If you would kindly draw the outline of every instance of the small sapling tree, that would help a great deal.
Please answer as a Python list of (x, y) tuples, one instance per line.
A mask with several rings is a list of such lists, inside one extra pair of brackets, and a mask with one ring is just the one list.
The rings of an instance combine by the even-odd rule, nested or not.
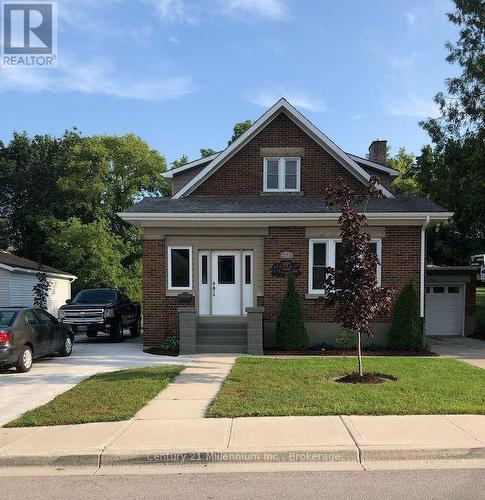
[(389, 314), (395, 294), (393, 290), (379, 285), (377, 275), (378, 257), (372, 250), (370, 234), (362, 229), (367, 226), (366, 208), (370, 198), (382, 197), (382, 193), (377, 187), (378, 181), (377, 177), (371, 177), (369, 186), (364, 193), (355, 193), (339, 178), (334, 185), (327, 188), (325, 195), (327, 208), (335, 206), (340, 209), (341, 214), (338, 220), (341, 231), (341, 243), (338, 254), (339, 258), (335, 268), (326, 267), (326, 275), (321, 287), (324, 293), (324, 301), (335, 306), (335, 321), (345, 328), (353, 330), (357, 336), (358, 362), (358, 372), (361, 379), (363, 377), (362, 358), (362, 336), (372, 336), (374, 332), (370, 323), (377, 318)]

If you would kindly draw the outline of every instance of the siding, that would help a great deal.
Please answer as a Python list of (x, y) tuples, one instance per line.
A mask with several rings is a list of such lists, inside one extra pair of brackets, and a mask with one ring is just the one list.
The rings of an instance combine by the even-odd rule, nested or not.
[[(36, 274), (18, 273), (10, 273), (10, 284), (11, 293), (9, 306), (25, 306), (29, 307), (33, 306), (33, 287), (37, 282)], [(69, 279), (55, 278), (48, 278), (51, 284), (51, 288), (47, 302), (47, 310), (52, 314), (57, 316), (59, 307), (65, 303), (66, 299), (71, 298), (71, 285)]]
[(37, 280), (34, 274), (25, 274), (16, 272), (11, 274), (11, 289), (10, 306), (20, 306), (33, 307), (33, 298), (32, 287), (36, 284)]
[(9, 291), (10, 283), (10, 272), (4, 269), (0, 269), (0, 307), (7, 306), (9, 305), (9, 301), (10, 295)]
[(47, 304), (47, 308), (50, 313), (57, 316), (59, 308), (64, 305), (66, 300), (71, 298), (71, 285), (70, 281), (66, 279), (56, 278), (52, 278), (48, 280), (51, 284), (51, 288), (48, 299)]

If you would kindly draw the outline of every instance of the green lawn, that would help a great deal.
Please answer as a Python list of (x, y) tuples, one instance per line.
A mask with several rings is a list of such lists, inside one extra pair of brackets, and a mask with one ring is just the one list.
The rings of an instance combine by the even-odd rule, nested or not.
[(97, 374), (85, 380), (66, 392), (56, 397), (48, 403), (27, 413), (7, 424), (6, 427), (47, 426), (53, 425), (116, 421), (129, 419), (167, 386), (169, 382), (183, 370), (184, 366), (170, 366), (150, 367), (117, 371)]
[(485, 287), (479, 287), (476, 291), (476, 325), (485, 325)]
[(364, 371), (381, 373), (397, 377), (397, 381), (374, 385), (334, 383), (328, 378), (355, 372), (357, 361), (352, 357), (307, 358), (239, 358), (229, 377), (209, 410), (209, 417), (274, 416), (299, 415), (340, 415), (433, 414), (485, 414), (485, 370), (454, 360), (435, 358), (387, 357), (364, 357)]

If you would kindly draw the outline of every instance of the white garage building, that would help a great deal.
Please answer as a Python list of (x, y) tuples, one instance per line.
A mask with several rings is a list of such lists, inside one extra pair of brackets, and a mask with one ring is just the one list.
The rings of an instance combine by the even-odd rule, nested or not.
[[(37, 282), (36, 272), (39, 272), (39, 264), (30, 260), (19, 257), (5, 251), (0, 251), (0, 307), (9, 306), (25, 306), (32, 307), (34, 298), (32, 289)], [(67, 299), (71, 298), (71, 284), (76, 278), (76, 276), (48, 266), (43, 266), (43, 272), (45, 272), (51, 285), (48, 300), (47, 308), (50, 313), (57, 317), (57, 313), (60, 306), (64, 304)]]
[(477, 268), (460, 266), (454, 267), (448, 267), (428, 266), (426, 275), (425, 302), (425, 331), (427, 336), (465, 336), (473, 334), (475, 327), (475, 301), (477, 278)]

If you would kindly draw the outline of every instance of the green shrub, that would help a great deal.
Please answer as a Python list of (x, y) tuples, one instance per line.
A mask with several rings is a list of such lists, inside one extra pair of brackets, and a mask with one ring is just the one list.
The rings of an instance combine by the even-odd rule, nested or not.
[(173, 333), (164, 338), (161, 343), (160, 348), (161, 350), (171, 352), (178, 352), (179, 348), (179, 337), (177, 332), (173, 332)]
[(422, 327), (422, 322), (419, 313), (419, 300), (418, 295), (411, 281), (402, 290), (397, 298), (393, 308), (392, 324), (388, 336), (388, 345), (390, 349), (409, 351), (420, 351), (424, 349), (424, 341)]
[(357, 347), (357, 336), (355, 332), (350, 328), (340, 327), (338, 333), (337, 337), (335, 341), (335, 347), (346, 349), (353, 349)]
[(276, 324), (276, 335), (278, 348), (286, 350), (303, 350), (307, 348), (309, 344), (309, 340), (304, 321), (299, 297), (296, 288), (294, 277), (290, 275), (288, 277), (286, 293), (279, 312)]

